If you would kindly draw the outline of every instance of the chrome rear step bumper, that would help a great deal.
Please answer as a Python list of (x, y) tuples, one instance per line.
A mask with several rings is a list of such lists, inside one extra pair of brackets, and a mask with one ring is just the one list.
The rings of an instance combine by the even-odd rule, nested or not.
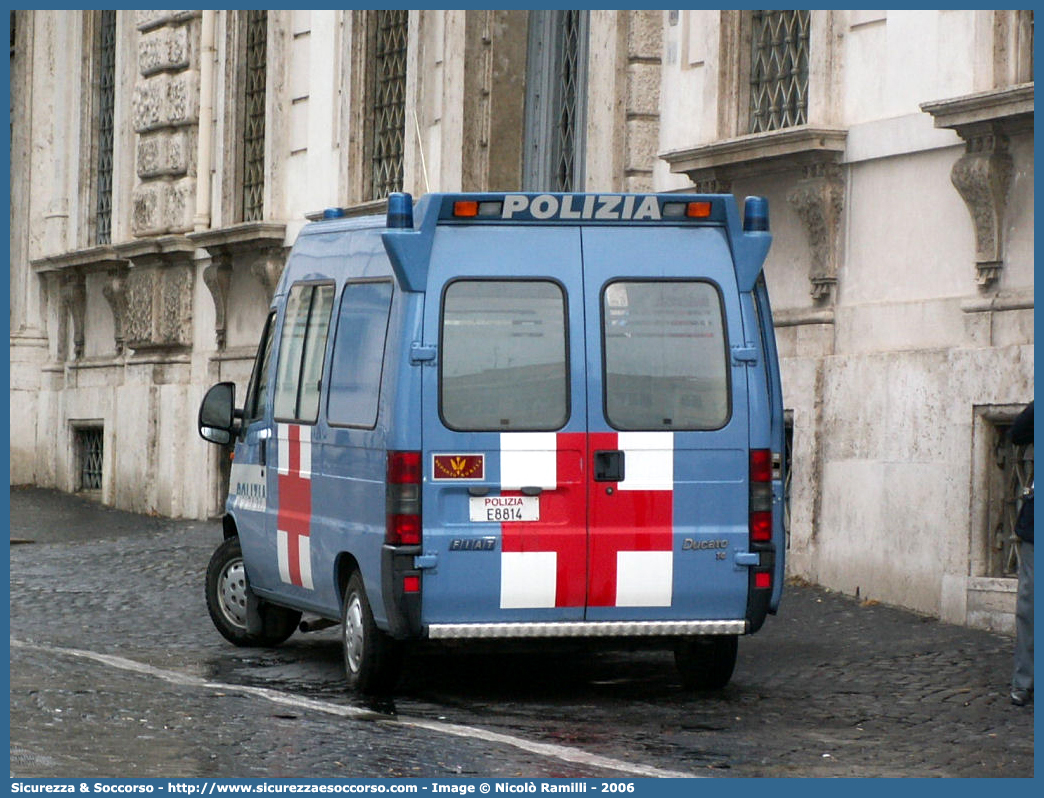
[(454, 624), (431, 624), (427, 627), (429, 639), (500, 639), (523, 638), (586, 638), (609, 637), (659, 637), (713, 635), (743, 635), (749, 627), (746, 620), (704, 621), (626, 621), (556, 622), (480, 623)]

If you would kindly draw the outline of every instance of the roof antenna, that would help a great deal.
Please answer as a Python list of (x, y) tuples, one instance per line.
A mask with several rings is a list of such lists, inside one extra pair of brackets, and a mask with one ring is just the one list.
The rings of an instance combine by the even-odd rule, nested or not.
[(413, 113), (415, 125), (415, 130), (418, 144), (418, 148), (425, 186), (425, 193), (430, 193), (429, 184), (424, 155), (424, 149), (419, 126), (419, 120), (415, 107), (411, 109)]

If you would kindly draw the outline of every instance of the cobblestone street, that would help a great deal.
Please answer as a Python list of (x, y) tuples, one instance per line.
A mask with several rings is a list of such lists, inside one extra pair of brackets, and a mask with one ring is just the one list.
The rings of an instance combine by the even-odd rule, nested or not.
[(220, 540), (220, 524), (147, 518), (110, 510), (74, 497), (36, 489), (11, 489), (11, 771), (13, 776), (581, 776), (652, 775), (735, 776), (1033, 776), (1033, 706), (1013, 708), (1007, 694), (1012, 642), (1008, 637), (956, 626), (807, 586), (788, 585), (780, 611), (758, 634), (742, 640), (734, 681), (722, 692), (696, 696), (681, 691), (669, 653), (648, 650), (591, 655), (486, 653), (464, 655), (430, 648), (414, 652), (393, 705), (356, 707), (344, 691), (337, 630), (295, 635), (278, 650), (235, 649), (212, 628), (203, 600), (203, 573), (210, 553)]

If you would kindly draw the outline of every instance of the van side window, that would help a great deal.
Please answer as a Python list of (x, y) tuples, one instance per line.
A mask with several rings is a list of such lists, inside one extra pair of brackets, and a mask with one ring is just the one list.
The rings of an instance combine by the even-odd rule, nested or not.
[(374, 428), (377, 421), (381, 380), (392, 296), (392, 284), (387, 282), (346, 283), (342, 294), (331, 361), (330, 386), (327, 414), (329, 424)]
[(458, 280), (449, 284), (444, 293), (440, 353), (440, 411), (447, 428), (480, 431), (557, 430), (567, 422), (569, 411), (565, 295), (562, 287), (555, 282), (534, 280)]
[(269, 368), (272, 346), (275, 312), (273, 311), (268, 316), (265, 323), (261, 341), (259, 345), (244, 404), (244, 427), (254, 420), (262, 417), (267, 396), (268, 390)]
[[(767, 352), (770, 352), (760, 305), (760, 297), (764, 289), (764, 277), (762, 273), (758, 278), (753, 296), (752, 304), (756, 326), (758, 333), (759, 356), (768, 364)], [(772, 378), (764, 380), (768, 400), (771, 405), (774, 382)]]
[(280, 420), (313, 423), (318, 419), (319, 395), (328, 330), (334, 295), (334, 286), (330, 284), (297, 284), (292, 287), (287, 301), (279, 350), (278, 370), (276, 379), (274, 416)]
[(625, 430), (708, 430), (724, 427), (730, 415), (728, 358), (721, 297), (717, 288), (708, 282), (692, 281), (611, 282), (603, 291), (603, 326), (606, 418), (614, 428)]

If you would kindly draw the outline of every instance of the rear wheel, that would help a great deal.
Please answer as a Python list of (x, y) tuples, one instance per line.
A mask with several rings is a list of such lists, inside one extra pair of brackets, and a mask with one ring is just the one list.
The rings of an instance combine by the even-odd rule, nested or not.
[(206, 598), (209, 614), (216, 628), (228, 640), (238, 646), (274, 646), (283, 642), (293, 634), (300, 620), (301, 613), (262, 602), (257, 610), (261, 614), (262, 626), (260, 633), (250, 633), (247, 628), (247, 602), (249, 597), (249, 585), (246, 575), (239, 538), (234, 536), (224, 540), (211, 557), (206, 574)]
[(728, 683), (734, 670), (738, 651), (738, 636), (734, 635), (722, 635), (679, 639), (675, 647), (675, 662), (685, 688), (692, 690), (714, 690), (724, 688)]
[(403, 656), (403, 645), (376, 627), (360, 574), (357, 570), (349, 580), (343, 597), (341, 631), (347, 684), (350, 690), (362, 693), (377, 694), (389, 692), (394, 688), (400, 675)]

